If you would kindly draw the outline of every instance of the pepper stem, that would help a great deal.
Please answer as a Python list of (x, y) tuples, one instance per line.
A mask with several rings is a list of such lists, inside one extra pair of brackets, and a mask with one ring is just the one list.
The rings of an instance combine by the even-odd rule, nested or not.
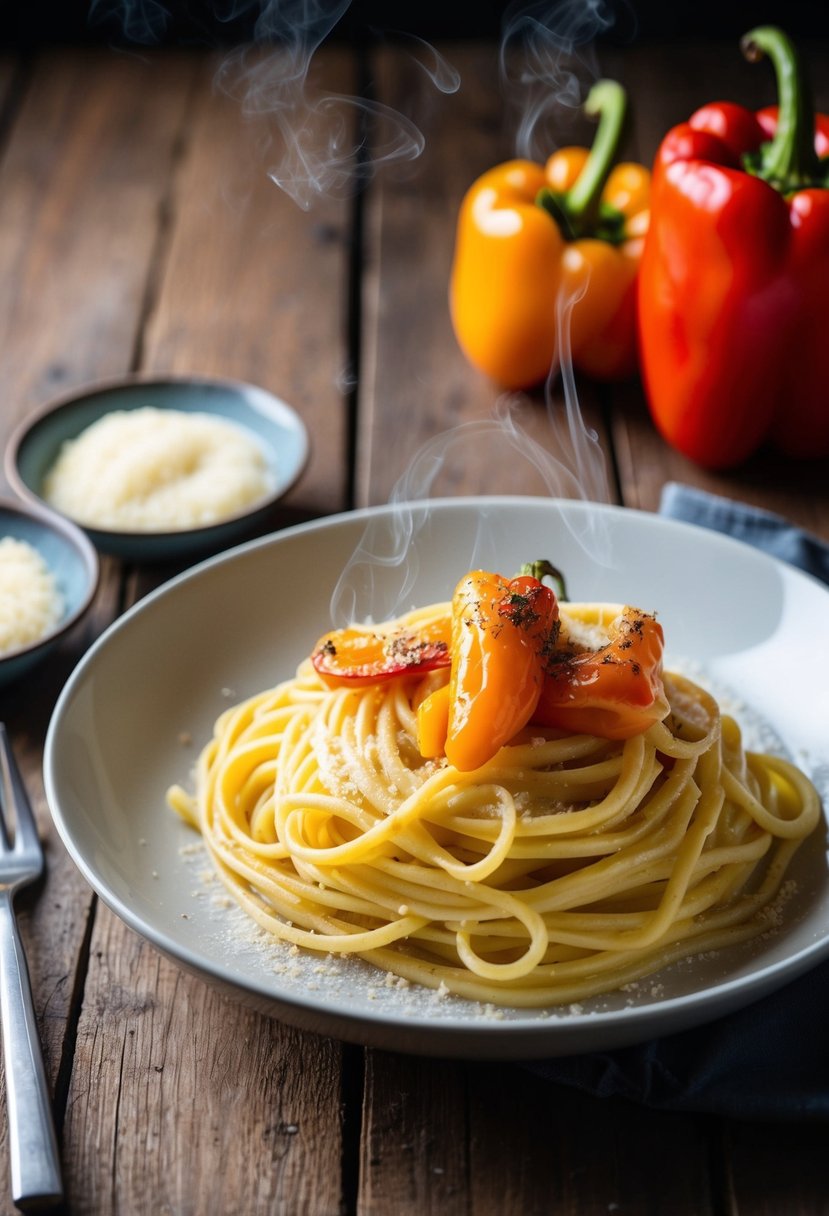
[(777, 126), (773, 138), (761, 146), (759, 152), (746, 158), (746, 168), (785, 194), (820, 182), (822, 177), (820, 162), (814, 147), (814, 130), (815, 116), (810, 87), (801, 67), (795, 45), (784, 32), (773, 26), (760, 26), (747, 33), (741, 41), (741, 48), (748, 61), (757, 62), (766, 54), (771, 61), (776, 73), (779, 101)]
[(519, 574), (534, 578), (541, 583), (545, 577), (549, 577), (556, 585), (556, 594), (559, 601), (564, 602), (568, 600), (564, 575), (545, 558), (521, 565)]
[[(602, 204), (602, 193), (614, 164), (625, 120), (627, 99), (625, 90), (617, 81), (599, 80), (591, 89), (584, 103), (584, 112), (592, 117), (598, 117), (599, 123), (589, 155), (575, 183), (565, 193), (557, 194), (548, 189), (541, 190), (536, 203), (549, 211), (560, 225), (566, 238), (571, 240), (587, 235), (599, 235), (613, 239), (616, 227), (615, 216), (608, 214)], [(602, 232), (603, 225), (609, 229), (608, 233)]]
[(589, 156), (577, 180), (565, 196), (565, 207), (575, 227), (582, 231), (590, 231), (597, 225), (602, 192), (612, 169), (620, 141), (626, 110), (626, 92), (619, 83), (611, 80), (600, 80), (592, 87), (584, 104), (584, 112), (591, 117), (598, 117), (599, 123)]

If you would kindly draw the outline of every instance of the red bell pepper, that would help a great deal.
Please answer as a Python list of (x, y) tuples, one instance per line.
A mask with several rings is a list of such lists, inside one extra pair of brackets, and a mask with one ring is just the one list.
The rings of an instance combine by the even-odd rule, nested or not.
[(655, 423), (667, 441), (699, 465), (724, 469), (742, 462), (767, 441), (790, 457), (819, 457), (829, 455), (829, 295), (829, 159), (829, 116), (816, 115), (792, 42), (780, 30), (768, 26), (755, 29), (742, 40), (743, 51), (752, 61), (767, 53), (777, 73), (779, 106), (754, 113), (729, 101), (707, 105), (666, 135), (656, 155), (650, 221), (639, 279), (640, 361), (645, 390)]

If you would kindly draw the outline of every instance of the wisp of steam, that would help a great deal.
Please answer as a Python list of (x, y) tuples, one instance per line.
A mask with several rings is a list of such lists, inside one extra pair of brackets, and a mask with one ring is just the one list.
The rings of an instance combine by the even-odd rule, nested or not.
[(528, 3), (517, 0), (505, 10), (500, 55), (500, 73), (504, 96), (518, 107), (520, 116), (515, 141), (516, 155), (543, 162), (561, 140), (563, 130), (570, 126), (584, 99), (586, 82), (592, 83), (599, 77), (594, 40), (614, 24), (614, 16), (606, 0), (534, 0)]
[[(351, 0), (215, 0), (204, 19), (248, 27), (249, 38), (225, 55), (216, 74), (216, 86), (238, 102), (243, 113), (267, 120), (271, 128), (268, 177), (303, 210), (310, 210), (317, 199), (349, 197), (384, 167), (415, 161), (424, 150), (425, 137), (413, 119), (375, 99), (327, 90), (313, 76), (315, 54), (349, 10)], [(157, 0), (91, 0), (89, 22), (118, 27), (128, 42), (148, 45), (158, 43), (169, 33), (175, 9)], [(460, 75), (438, 51), (422, 38), (400, 32), (396, 38), (440, 94), (451, 94), (460, 87)]]
[[(239, 100), (245, 114), (266, 116), (273, 126), (273, 163), (267, 168), (268, 176), (305, 211), (320, 197), (346, 198), (384, 167), (416, 160), (425, 148), (425, 137), (412, 119), (377, 100), (328, 91), (316, 85), (311, 70), (315, 54), (348, 9), (351, 0), (265, 0), (255, 24), (253, 46), (240, 48), (226, 57), (217, 75), (218, 86)], [(426, 41), (409, 35), (406, 40), (412, 56), (437, 90), (449, 94), (459, 89), (460, 77), (453, 67)]]
[[(605, 458), (597, 433), (586, 426), (579, 404), (569, 339), (572, 312), (587, 287), (586, 281), (568, 294), (561, 291), (556, 302), (557, 354), (544, 390), (553, 451), (531, 438), (519, 424), (517, 399), (500, 397), (491, 419), (470, 422), (432, 438), (422, 447), (389, 496), (394, 512), (370, 519), (360, 544), (347, 564), (332, 595), (331, 614), (334, 625), (393, 617), (411, 606), (410, 597), (419, 570), (415, 537), (428, 521), (431, 490), (449, 455), (457, 448), (467, 451), (476, 443), (495, 440), (514, 458), (516, 454), (540, 474), (550, 496), (605, 504), (612, 501)], [(521, 45), (517, 80), (524, 91), (524, 105), (516, 136), (516, 155), (543, 160), (553, 150), (548, 121), (552, 116), (560, 126), (561, 109), (579, 110), (588, 84), (599, 76), (592, 52), (595, 37), (613, 22), (604, 0), (557, 0), (553, 3), (513, 4), (506, 12), (500, 62), (505, 87), (509, 87), (516, 49)], [(612, 564), (605, 522), (596, 512), (577, 515), (562, 514), (562, 521), (594, 561), (605, 566)], [(471, 553), (461, 556), (471, 569), (479, 565), (497, 519), (488, 514)], [(559, 378), (564, 399), (562, 407), (554, 397)], [(543, 139), (543, 150), (535, 147)]]
[[(348, 561), (331, 596), (331, 623), (342, 627), (351, 622), (389, 619), (412, 607), (411, 595), (420, 568), (414, 539), (430, 519), (431, 494), (436, 481), (447, 460), (457, 451), (466, 455), (478, 445), (495, 443), (506, 459), (520, 459), (540, 475), (551, 498), (581, 498), (599, 502), (609, 501), (605, 460), (595, 432), (586, 429), (574, 397), (562, 418), (556, 415), (553, 428), (563, 450), (561, 459), (531, 437), (520, 424), (521, 401), (506, 395), (499, 400), (492, 418), (467, 422), (431, 438), (420, 448), (388, 499), (394, 511), (370, 517), (360, 542)], [(610, 565), (609, 541), (596, 514), (588, 513), (578, 519), (562, 514), (562, 522), (597, 562)], [(488, 562), (499, 525), (498, 513), (481, 515), (477, 538), (470, 552), (457, 556), (470, 570)]]

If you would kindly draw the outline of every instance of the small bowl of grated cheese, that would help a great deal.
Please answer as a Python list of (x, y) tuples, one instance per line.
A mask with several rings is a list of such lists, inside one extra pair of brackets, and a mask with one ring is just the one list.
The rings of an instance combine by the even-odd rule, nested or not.
[(44, 657), (60, 639), (80, 620), (92, 603), (99, 582), (99, 561), (96, 551), (81, 529), (61, 518), (7, 499), (0, 499), (0, 685), (8, 684)]
[(258, 387), (240, 382), (194, 377), (147, 379), (135, 377), (98, 385), (58, 401), (25, 422), (12, 437), (6, 455), (6, 472), (12, 486), (25, 500), (47, 507), (82, 527), (99, 551), (135, 561), (160, 561), (221, 549), (252, 533), (300, 475), (308, 455), (307, 431), (296, 413), (278, 398)]

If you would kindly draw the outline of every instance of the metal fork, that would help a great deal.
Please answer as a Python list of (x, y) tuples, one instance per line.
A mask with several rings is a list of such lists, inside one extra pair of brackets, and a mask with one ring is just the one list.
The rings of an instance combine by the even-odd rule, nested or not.
[[(3, 769), (0, 790), (0, 1008), (5, 1066), (13, 1201), (20, 1207), (59, 1202), (63, 1193), (56, 1138), (33, 1004), (28, 969), (14, 913), (13, 900), (18, 889), (40, 877), (45, 862), (25, 788), (11, 749), (5, 725), (0, 722), (0, 765)], [(14, 808), (15, 828), (12, 846), (8, 823), (10, 807)]]

